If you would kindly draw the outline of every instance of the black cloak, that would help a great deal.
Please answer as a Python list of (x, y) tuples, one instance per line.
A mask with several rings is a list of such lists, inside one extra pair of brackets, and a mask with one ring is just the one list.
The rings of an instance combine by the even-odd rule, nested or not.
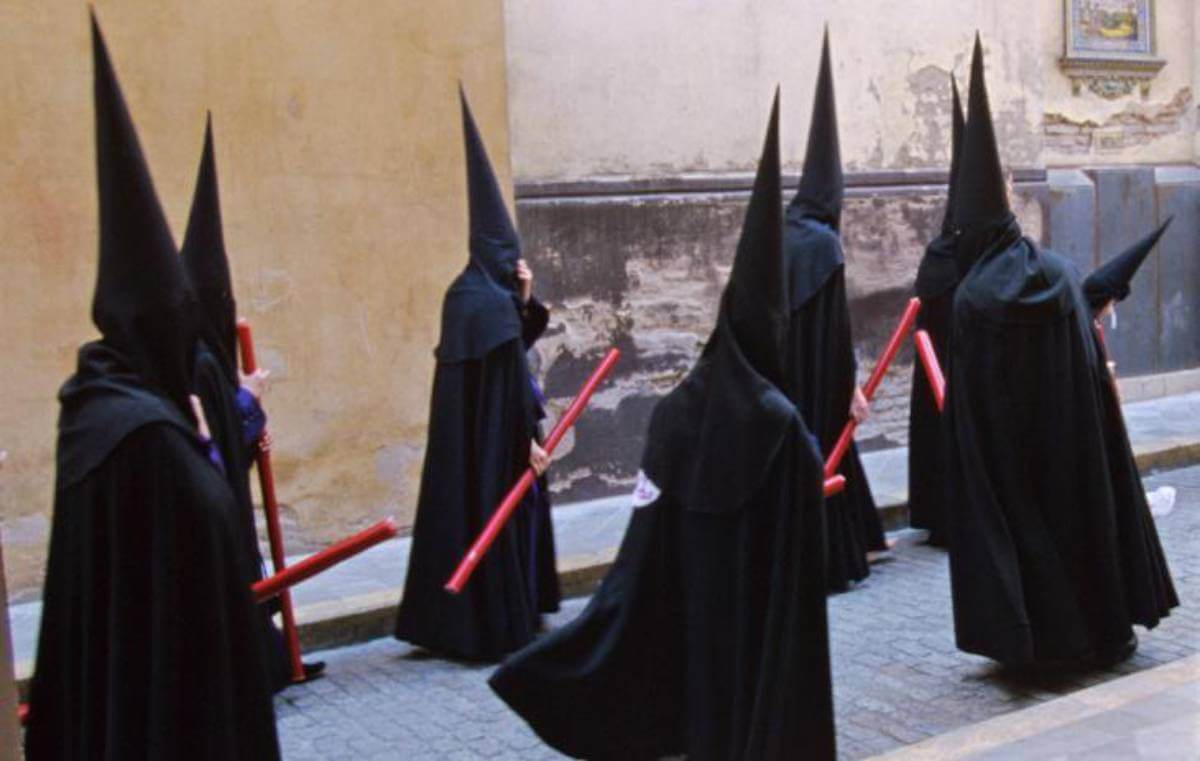
[[(254, 516), (255, 512), (250, 483), (250, 469), (254, 460), (256, 442), (247, 442), (244, 437), (243, 418), (237, 399), (240, 382), (236, 362), (236, 307), (223, 235), (211, 120), (207, 120), (203, 150), (187, 227), (181, 250), (184, 267), (197, 298), (196, 324), (202, 337), (196, 342), (192, 390), (200, 399), (213, 441), (221, 457), (226, 479), (237, 502), (235, 524), (242, 553), (243, 577), (249, 586), (264, 577), (264, 568)], [(260, 632), (276, 689), (281, 689), (291, 682), (290, 667), (282, 636), (273, 619), (277, 604), (259, 605)]]
[[(925, 372), (919, 362), (914, 362), (910, 403), (908, 461), (908, 497), (911, 526), (929, 531), (929, 544), (945, 547), (948, 537), (945, 473), (947, 455), (945, 448), (944, 419), (937, 407)], [(944, 371), (948, 355), (950, 322), (954, 292), (960, 278), (955, 253), (958, 236), (953, 225), (953, 206), (964, 120), (956, 83), (951, 76), (952, 119), (951, 163), (946, 207), (940, 233), (929, 243), (919, 266), (915, 286), (915, 295), (922, 300), (916, 322), (916, 330), (926, 330)]]
[[(784, 387), (827, 456), (848, 420), (850, 403), (856, 383), (856, 363), (845, 283), (844, 257), (838, 232), (844, 191), (828, 35), (826, 31), (823, 47), (803, 172), (797, 194), (786, 211), (784, 246), (791, 311), (787, 356), (788, 377)], [(866, 553), (886, 549), (881, 522), (855, 443), (850, 445), (839, 470), (847, 479), (845, 491), (827, 500), (828, 555), (829, 567), (827, 576), (831, 590), (840, 591), (869, 575)]]
[(93, 18), (100, 234), (100, 257), (92, 314), (103, 338), (80, 348), (77, 372), (61, 389), (55, 498), (36, 667), (31, 686), (30, 717), (25, 739), (26, 758), (42, 759), (271, 759), (279, 757), (272, 703), (259, 641), (254, 635), (257, 613), (240, 570), (232, 494), (198, 439), (187, 402), (194, 334), (192, 297), (102, 39)]
[(1077, 274), (1065, 260), (1023, 237), (1008, 208), (984, 83), (981, 47), (977, 38), (955, 219), (973, 248), (960, 252), (964, 261), (975, 259), (955, 295), (947, 402), (951, 527), (950, 564), (957, 644), (961, 649), (1012, 664), (1110, 659), (1123, 651), (1131, 640), (1134, 622), (1152, 628), (1177, 602), (1120, 417)]
[(396, 638), (454, 657), (494, 661), (530, 642), (540, 627), (540, 614), (557, 610), (560, 601), (547, 484), (542, 478), (522, 502), (461, 593), (453, 596), (442, 588), (505, 494), (528, 466), (529, 449), (543, 415), (538, 391), (528, 368), (526, 353), (548, 325), (548, 311), (534, 299), (522, 306), (514, 290), (519, 242), (465, 97), (460, 92), (466, 146), (471, 234), (469, 264), (448, 289), (443, 306), (441, 338), (437, 348), (428, 437), (406, 583), (395, 629)]
[(684, 753), (691, 759), (793, 759), (801, 748), (805, 758), (828, 759), (835, 757), (827, 627), (821, 458), (803, 420), (780, 388), (785, 373), (781, 360), (787, 322), (781, 243), (781, 210), (776, 99), (755, 186), (715, 329), (699, 361), (683, 382), (659, 402), (652, 416), (632, 516), (616, 560), (586, 609), (574, 621), (510, 657), (489, 681), (493, 689), (551, 746), (573, 757), (630, 761)]

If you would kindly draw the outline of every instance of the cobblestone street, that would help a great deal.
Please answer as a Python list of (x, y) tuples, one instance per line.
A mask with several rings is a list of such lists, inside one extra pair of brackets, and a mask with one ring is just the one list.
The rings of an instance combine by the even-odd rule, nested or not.
[[(1157, 521), (1182, 603), (1154, 632), (1138, 631), (1142, 646), (1134, 657), (1112, 670), (1065, 677), (1018, 677), (1001, 673), (988, 661), (958, 652), (953, 644), (947, 565), (944, 553), (922, 546), (902, 546), (891, 559), (876, 565), (868, 581), (854, 591), (830, 599), (830, 611), (839, 752), (844, 759), (863, 758), (1136, 671), (1167, 663), (1200, 651), (1200, 465), (1146, 478), (1148, 489), (1170, 484), (1179, 490), (1175, 510)], [(560, 759), (490, 692), (485, 683), (492, 667), (448, 662), (426, 656), (395, 640), (385, 639), (315, 655), (328, 661), (327, 678), (290, 689), (276, 701), (284, 757), (290, 761), (350, 759)], [(577, 614), (584, 602), (572, 599), (552, 622), (557, 625)]]

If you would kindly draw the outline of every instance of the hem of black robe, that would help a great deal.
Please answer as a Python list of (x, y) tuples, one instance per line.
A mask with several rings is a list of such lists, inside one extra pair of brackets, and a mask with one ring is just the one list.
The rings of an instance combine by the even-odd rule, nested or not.
[(828, 591), (835, 593), (849, 591), (852, 587), (870, 576), (870, 566), (867, 559), (867, 553), (884, 551), (888, 549), (879, 514), (856, 446), (852, 445), (843, 462), (842, 472), (847, 479), (846, 489), (839, 495), (830, 498), (825, 502), (827, 531), (839, 530), (839, 538), (828, 543), (827, 577)]
[(870, 569), (864, 554), (861, 563), (855, 563), (850, 569), (843, 573), (834, 574), (834, 569), (830, 568), (828, 572), (827, 588), (830, 593), (843, 593), (849, 591), (870, 576)]
[[(1124, 644), (1131, 637), (1122, 636), (1106, 642), (1092, 643), (1077, 648), (1052, 653), (1040, 652), (1029, 625), (1019, 625), (1011, 628), (1024, 642), (1014, 647), (995, 644), (994, 638), (956, 637), (956, 645), (959, 650), (988, 658), (1008, 668), (1024, 668), (1035, 667), (1056, 668), (1085, 667), (1094, 662), (1104, 654)], [(1131, 622), (1129, 636), (1133, 634)]]
[(536, 620), (531, 624), (527, 638), (514, 639), (511, 643), (495, 647), (464, 647), (446, 641), (445, 637), (436, 632), (427, 631), (426, 627), (411, 625), (402, 604), (392, 636), (399, 641), (405, 642), (440, 658), (468, 663), (489, 664), (498, 663), (506, 657), (526, 646), (536, 638), (542, 627), (541, 616), (535, 616)]
[[(1018, 624), (1002, 630), (993, 630), (988, 637), (967, 636), (956, 631), (956, 647), (961, 651), (988, 658), (1007, 667), (1024, 667), (1035, 663), (1033, 639), (1031, 628), (1028, 624)], [(996, 640), (999, 633), (1011, 633), (1017, 641), (1016, 646), (999, 644)]]
[(591, 743), (580, 743), (579, 738), (560, 732), (546, 730), (562, 724), (560, 717), (547, 716), (542, 709), (543, 701), (523, 698), (535, 694), (525, 690), (519, 689), (514, 679), (509, 676), (510, 672), (502, 667), (493, 673), (487, 682), (490, 689), (512, 711), (518, 715), (541, 741), (551, 748), (569, 757), (594, 761), (651, 761), (685, 755), (686, 747), (681, 743), (677, 746), (665, 747), (639, 752), (624, 748), (599, 750)]
[(914, 523), (912, 527), (929, 532), (923, 544), (939, 549), (948, 550), (950, 546), (948, 533), (943, 530), (923, 526), (919, 526)]

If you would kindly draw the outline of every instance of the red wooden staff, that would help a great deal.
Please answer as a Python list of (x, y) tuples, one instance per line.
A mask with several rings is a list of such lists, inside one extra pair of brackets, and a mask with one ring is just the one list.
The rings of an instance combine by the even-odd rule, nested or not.
[[(273, 568), (277, 575), (285, 569), (286, 560), (272, 471), (270, 453), (259, 449), (256, 455), (256, 462), (266, 519), (269, 545)], [(292, 682), (298, 683), (306, 680), (303, 662), (301, 658), (299, 640), (290, 593), (285, 588), (280, 595), (280, 609), (283, 626), (283, 632), (291, 670)], [(257, 366), (250, 325), (245, 320), (239, 319), (237, 327), (243, 373), (249, 375), (257, 371)]]
[[(914, 297), (910, 299), (900, 320), (878, 360), (868, 380), (862, 390), (868, 401), (872, 399), (888, 367), (899, 349), (904, 337), (911, 329), (921, 305), (920, 299)], [(854, 432), (858, 422), (852, 417), (847, 422), (829, 456), (826, 462), (824, 471), (825, 477), (829, 478), (836, 474), (842, 460), (852, 441)]]
[(945, 382), (943, 373), (930, 337), (926, 330), (917, 330), (914, 339), (917, 352), (923, 367), (939, 412), (943, 411), (945, 392)]
[[(531, 467), (526, 470), (497, 507), (483, 530), (462, 559), (444, 588), (454, 594), (459, 594), (484, 555), (495, 540), (510, 516), (536, 479), (536, 472)], [(578, 395), (561, 416), (542, 446), (548, 455), (552, 453), (560, 441), (583, 411), (596, 389), (620, 357), (619, 349), (612, 348), (585, 383)]]
[(287, 567), (274, 575), (264, 578), (251, 586), (256, 602), (262, 603), (274, 597), (286, 593), (289, 588), (316, 575), (341, 562), (395, 536), (398, 530), (393, 518), (387, 518), (369, 527)]

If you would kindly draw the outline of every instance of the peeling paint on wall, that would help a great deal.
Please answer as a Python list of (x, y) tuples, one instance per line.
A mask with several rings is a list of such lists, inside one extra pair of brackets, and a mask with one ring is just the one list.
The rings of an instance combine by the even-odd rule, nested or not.
[(912, 97), (910, 120), (913, 124), (910, 135), (897, 152), (895, 165), (902, 168), (949, 165), (951, 109), (950, 71), (938, 66), (926, 65), (909, 75), (907, 79), (909, 92)]
[(1079, 156), (1113, 154), (1138, 146), (1147, 145), (1166, 136), (1176, 134), (1188, 127), (1186, 122), (1193, 104), (1193, 90), (1189, 87), (1183, 87), (1167, 102), (1150, 103), (1132, 102), (1123, 109), (1100, 121), (1087, 118), (1075, 118), (1060, 112), (1047, 112), (1044, 116), (1044, 130), (1047, 149), (1060, 153)]

